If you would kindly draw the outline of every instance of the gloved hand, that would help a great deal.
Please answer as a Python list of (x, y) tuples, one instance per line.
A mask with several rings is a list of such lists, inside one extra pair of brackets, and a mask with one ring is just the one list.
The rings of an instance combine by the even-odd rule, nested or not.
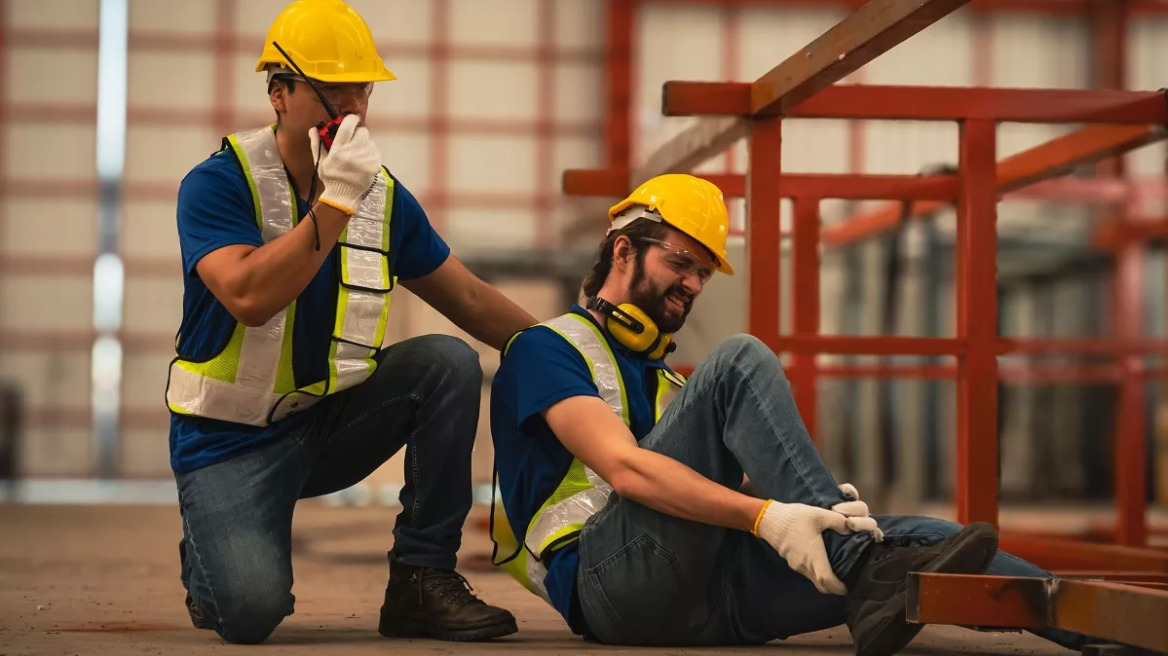
[(754, 534), (769, 543), (786, 561), (791, 568), (808, 578), (820, 592), (828, 594), (846, 595), (847, 588), (834, 574), (828, 559), (822, 533), (825, 529), (830, 529), (842, 535), (846, 535), (854, 531), (848, 526), (848, 517), (835, 511), (799, 503), (784, 503), (768, 500), (756, 521)]
[(856, 532), (867, 531), (872, 533), (876, 542), (883, 542), (883, 533), (869, 515), (869, 510), (866, 504), (861, 500), (857, 489), (849, 483), (845, 483), (839, 486), (840, 491), (851, 500), (834, 505), (831, 509), (848, 517), (848, 527)]
[(371, 140), (367, 128), (357, 126), (361, 117), (351, 114), (342, 119), (331, 148), (325, 151), (320, 141), (320, 136), (316, 128), (311, 128), (309, 134), (313, 156), (319, 159), (317, 166), (318, 174), (325, 187), (319, 200), (350, 215), (354, 214), (360, 204), (371, 189), (382, 164), (380, 153)]

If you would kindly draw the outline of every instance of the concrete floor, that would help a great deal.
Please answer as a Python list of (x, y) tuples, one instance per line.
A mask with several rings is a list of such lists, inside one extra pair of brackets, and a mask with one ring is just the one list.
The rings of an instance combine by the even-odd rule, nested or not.
[[(625, 653), (758, 654), (798, 650), (800, 654), (850, 654), (852, 649), (847, 629), (835, 629), (757, 648), (648, 650), (598, 646), (571, 635), (557, 614), (504, 576), (483, 567), (491, 547), (477, 517), (471, 517), (459, 565), (484, 600), (511, 608), (519, 618), (520, 633), (493, 643), (464, 644), (417, 640), (386, 640), (376, 633), (377, 613), (387, 574), (384, 558), (395, 511), (387, 508), (336, 508), (305, 501), (298, 509), (294, 526), (297, 611), (280, 626), (265, 647), (226, 646), (214, 633), (192, 629), (182, 604), (183, 592), (178, 576), (177, 540), (182, 532), (174, 506), (82, 506), (0, 505), (0, 656), (50, 655), (229, 654), (274, 650), (281, 654), (486, 654)], [(953, 627), (927, 627), (906, 654), (1064, 654), (1072, 653), (1028, 634), (979, 633)]]

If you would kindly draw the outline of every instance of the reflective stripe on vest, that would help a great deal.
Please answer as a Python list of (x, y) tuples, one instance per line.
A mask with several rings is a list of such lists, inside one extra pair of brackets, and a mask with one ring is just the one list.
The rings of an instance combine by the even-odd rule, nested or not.
[[(573, 458), (565, 477), (532, 518), (526, 530), (523, 545), (519, 544), (507, 521), (501, 499), (497, 493), (497, 480), (493, 494), (491, 533), (496, 546), (493, 562), (541, 598), (549, 600), (543, 582), (547, 572), (542, 563), (547, 555), (577, 539), (587, 520), (605, 506), (612, 491), (611, 486), (577, 458)], [(630, 426), (626, 391), (617, 361), (602, 333), (588, 318), (574, 313), (569, 313), (540, 324), (553, 330), (576, 348), (584, 358), (601, 397), (626, 426)], [(655, 402), (655, 422), (659, 420), (684, 383), (684, 378), (670, 371), (658, 370), (657, 392)], [(498, 557), (501, 553), (505, 557), (501, 562)]]
[[(374, 357), (383, 343), (392, 288), (395, 282), (389, 264), (393, 179), (382, 169), (371, 190), (337, 240), (340, 280), (329, 358), (329, 378), (297, 389), (293, 372), (292, 343), (296, 301), (258, 328), (237, 323), (225, 348), (208, 362), (196, 362), (178, 358), (171, 363), (166, 402), (172, 412), (259, 426), (264, 426), (312, 406), (322, 398), (364, 382), (376, 368)], [(230, 135), (225, 141), (239, 160), (254, 200), (256, 219), (265, 243), (287, 233), (298, 223), (298, 201), (281, 160), (272, 126)]]

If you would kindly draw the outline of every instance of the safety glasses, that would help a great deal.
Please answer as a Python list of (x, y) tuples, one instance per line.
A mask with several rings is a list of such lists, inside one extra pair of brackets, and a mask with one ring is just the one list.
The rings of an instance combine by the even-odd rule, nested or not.
[[(373, 82), (353, 83), (326, 83), (314, 80), (312, 83), (328, 102), (334, 106), (341, 105), (348, 99), (352, 97), (359, 101), (366, 101), (371, 95), (373, 88)], [(298, 75), (282, 75), (279, 77), (307, 82), (304, 78)]]
[(703, 285), (709, 281), (716, 269), (716, 265), (710, 261), (710, 257), (700, 255), (664, 240), (642, 237), (638, 241), (654, 244), (665, 250), (664, 261), (672, 270), (682, 276), (696, 275)]

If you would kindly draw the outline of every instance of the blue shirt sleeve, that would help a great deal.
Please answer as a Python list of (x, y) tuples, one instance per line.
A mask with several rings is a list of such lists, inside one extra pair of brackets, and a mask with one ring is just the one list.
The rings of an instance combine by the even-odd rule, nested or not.
[(394, 267), (394, 274), (404, 280), (419, 278), (431, 273), (444, 263), (450, 254), (449, 247), (433, 228), (425, 212), (413, 194), (399, 181), (395, 179), (394, 208), (393, 221), (401, 221), (400, 230), (396, 231), (400, 236)]
[(225, 246), (241, 244), (259, 247), (263, 245), (262, 235), (257, 222), (252, 197), (241, 168), (230, 151), (222, 151), (193, 168), (180, 184), (177, 201), (177, 225), (184, 271), (193, 276), (197, 263), (207, 254)]
[(562, 400), (576, 396), (590, 396), (599, 397), (599, 393), (586, 362), (578, 350), (565, 339), (550, 329), (538, 326), (527, 330), (515, 338), (503, 359), (503, 366), (507, 366), (513, 387), (511, 391), (516, 412), (517, 428), (521, 428), (525, 422)]

